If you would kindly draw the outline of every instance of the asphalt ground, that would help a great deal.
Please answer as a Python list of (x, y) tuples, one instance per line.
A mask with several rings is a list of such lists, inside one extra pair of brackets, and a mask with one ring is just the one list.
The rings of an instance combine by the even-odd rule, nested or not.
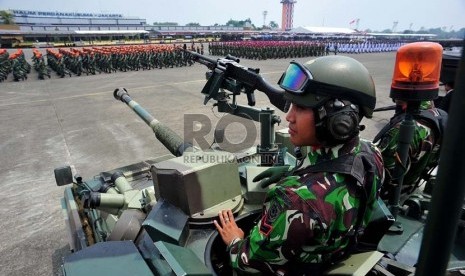
[[(85, 180), (101, 172), (169, 153), (155, 138), (150, 128), (124, 104), (112, 98), (115, 88), (125, 87), (133, 98), (157, 118), (182, 136), (184, 129), (184, 114), (206, 114), (214, 126), (222, 115), (212, 108), (212, 101), (203, 106), (204, 97), (200, 92), (205, 82), (206, 67), (199, 63), (189, 67), (124, 72), (60, 78), (53, 74), (51, 79), (39, 80), (33, 71), (25, 81), (14, 82), (11, 77), (0, 85), (0, 231), (0, 275), (55, 275), (59, 270), (63, 256), (69, 253), (67, 234), (60, 203), (64, 188), (56, 186), (52, 169), (64, 165), (71, 165), (74, 172), (80, 174)], [(350, 55), (364, 64), (371, 73), (377, 88), (377, 107), (392, 105), (389, 92), (395, 57), (395, 52)], [(262, 76), (275, 85), (290, 60), (241, 60), (243, 66), (259, 68)], [(362, 121), (367, 127), (360, 135), (370, 140), (392, 115), (392, 111), (375, 113), (372, 119)], [(230, 137), (231, 142), (239, 143), (247, 131), (239, 121), (226, 128), (226, 137)], [(270, 106), (265, 94), (256, 91), (257, 107)], [(277, 111), (283, 121), (277, 128), (287, 127), (283, 112)], [(246, 104), (246, 98), (243, 94), (237, 101)], [(30, 63), (31, 50), (26, 50), (27, 59)], [(310, 58), (298, 58), (303, 62)]]

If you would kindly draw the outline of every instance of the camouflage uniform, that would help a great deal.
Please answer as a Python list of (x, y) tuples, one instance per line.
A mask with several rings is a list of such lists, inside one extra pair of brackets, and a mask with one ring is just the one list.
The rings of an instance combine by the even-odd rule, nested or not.
[[(305, 174), (301, 177), (293, 175), (283, 179), (268, 191), (260, 221), (244, 240), (236, 240), (228, 247), (233, 268), (246, 273), (262, 272), (266, 274), (294, 274), (293, 270), (295, 266), (306, 265), (318, 267), (327, 263), (344, 250), (348, 245), (350, 239), (349, 230), (354, 228), (357, 221), (357, 215), (361, 202), (361, 190), (357, 188), (355, 178), (340, 173), (318, 172)], [(368, 192), (367, 203), (362, 223), (364, 226), (368, 222), (384, 176), (381, 154), (371, 143), (363, 142), (356, 136), (345, 144), (330, 148), (310, 148), (307, 160), (311, 166), (329, 160), (334, 160), (343, 155), (360, 155), (361, 142), (369, 144), (370, 155), (374, 157), (374, 173), (366, 174), (364, 186), (373, 188)]]
[[(416, 187), (416, 184), (424, 173), (430, 169), (434, 168), (439, 159), (439, 147), (438, 142), (440, 138), (435, 132), (429, 122), (418, 119), (414, 119), (415, 125), (414, 135), (409, 150), (409, 164), (403, 180), (402, 193), (408, 192)], [(390, 181), (401, 176), (394, 176), (394, 169), (398, 160), (397, 151), (401, 121), (391, 127), (385, 134), (380, 137), (378, 145), (382, 153), (385, 168), (387, 169), (385, 183), (381, 192), (381, 197), (387, 199), (393, 191), (393, 186)], [(431, 106), (430, 102), (424, 102), (420, 108), (436, 117), (440, 116), (437, 109)], [(395, 118), (399, 113), (394, 116), (391, 120)]]

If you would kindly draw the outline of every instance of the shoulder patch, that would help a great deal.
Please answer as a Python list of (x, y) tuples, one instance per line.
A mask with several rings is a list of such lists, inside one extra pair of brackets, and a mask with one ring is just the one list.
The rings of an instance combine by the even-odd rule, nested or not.
[(277, 199), (273, 199), (270, 203), (270, 206), (265, 215), (262, 219), (260, 226), (260, 231), (263, 235), (268, 236), (272, 230), (273, 228), (273, 224), (281, 213), (282, 213), (284, 209)]
[(270, 207), (267, 213), (266, 219), (270, 224), (274, 222), (279, 215), (283, 210), (283, 208), (280, 203), (276, 200), (273, 200), (270, 205)]

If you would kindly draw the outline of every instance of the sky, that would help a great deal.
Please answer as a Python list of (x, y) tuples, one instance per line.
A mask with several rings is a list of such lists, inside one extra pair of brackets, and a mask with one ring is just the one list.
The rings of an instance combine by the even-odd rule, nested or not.
[[(282, 5), (279, 0), (136, 0), (75, 0), (71, 1), (43, 0), (0, 0), (0, 10), (9, 9), (22, 9), (40, 11), (80, 12), (105, 13), (115, 13), (147, 19), (148, 24), (155, 22), (176, 22), (182, 25), (189, 23), (197, 23), (204, 25), (224, 24), (229, 20), (243, 20), (250, 18), (255, 26), (262, 26), (264, 22), (268, 25), (270, 21), (275, 21), (280, 27)], [(348, 24), (358, 18), (358, 29), (363, 30), (381, 31), (393, 28), (394, 22), (398, 22), (395, 31), (411, 30), (416, 31), (422, 28), (443, 28), (447, 31), (465, 29), (465, 0), (352, 0), (297, 0), (294, 6), (294, 27), (307, 26), (348, 27), (356, 28), (356, 24)], [(265, 18), (263, 15), (265, 10), (267, 14)]]

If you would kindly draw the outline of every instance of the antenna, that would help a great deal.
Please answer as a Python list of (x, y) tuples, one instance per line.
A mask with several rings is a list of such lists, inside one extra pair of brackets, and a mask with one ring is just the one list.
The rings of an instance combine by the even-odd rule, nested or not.
[(266, 17), (268, 12), (266, 10), (264, 11), (263, 12), (263, 25), (265, 28), (266, 24)]
[(410, 23), (409, 28), (410, 32), (412, 29), (413, 23)]
[(395, 33), (397, 26), (399, 22), (398, 21), (394, 21), (393, 24), (391, 32), (394, 33)]

